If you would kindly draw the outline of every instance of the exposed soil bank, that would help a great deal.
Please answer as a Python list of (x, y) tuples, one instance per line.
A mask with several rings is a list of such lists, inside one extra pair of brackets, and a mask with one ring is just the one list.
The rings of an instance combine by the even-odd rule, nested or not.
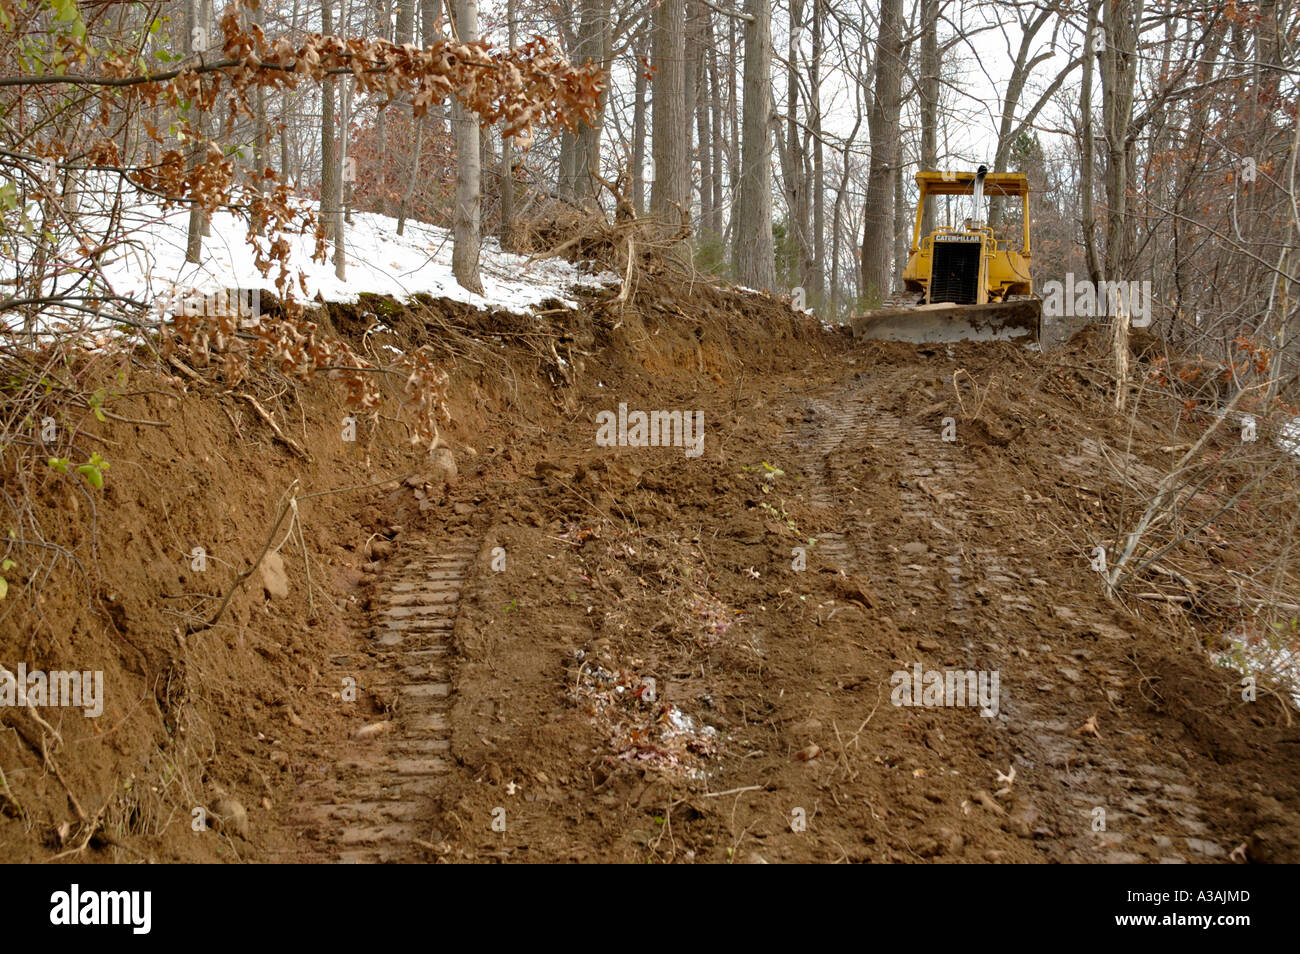
[[(411, 719), (410, 703), (382, 688), (389, 657), (379, 622), (403, 590), (391, 584), (423, 553), (470, 552), (440, 672), (448, 683), (442, 767), (419, 800), (397, 860), (832, 861), (1228, 860), (1300, 860), (1295, 715), (1278, 694), (1243, 703), (1236, 675), (1210, 666), (1205, 651), (1235, 619), (1209, 585), (1193, 598), (1108, 601), (1088, 559), (1093, 544), (1111, 539), (1192, 436), (1176, 402), (1153, 403), (1138, 418), (1114, 419), (1085, 348), (1038, 356), (1005, 345), (855, 348), (769, 300), (701, 286), (661, 292), (626, 310), (605, 298), (529, 320), (440, 303), (405, 310), (381, 298), (331, 310), (338, 333), (374, 353), (428, 344), (454, 367), (446, 456), (413, 451), (397, 407), (387, 406), (344, 441), (348, 411), (326, 381), (297, 389), (268, 375), (229, 394), (215, 381), (133, 368), (106, 405), (115, 417), (79, 423), (112, 465), (102, 492), (52, 471), (32, 512), (45, 540), (71, 553), (47, 573), (10, 572), (12, 610), (0, 625), (0, 660), (11, 668), (104, 670), (104, 715), (93, 720), (71, 709), (1, 710), (0, 858), (34, 862), (83, 846), (76, 860), (335, 860), (345, 852), (338, 828), (303, 808), (324, 782), (366, 783), (377, 762), (350, 761), (360, 728)], [(894, 673), (921, 668), (999, 674), (997, 710), (894, 706)], [(598, 414), (620, 408), (702, 414), (703, 449), (598, 445)], [(1232, 510), (1164, 558), (1191, 582), (1221, 579), (1236, 547), (1268, 548)], [(238, 576), (261, 554), (292, 486), (301, 499), (270, 539), (280, 554), (236, 588), (219, 622), (204, 629)], [(1215, 511), (1232, 486), (1206, 487), (1185, 506)], [(278, 438), (244, 394), (254, 397), (290, 440)], [(191, 830), (199, 807), (219, 830)], [(1250, 499), (1267, 511), (1267, 484)]]

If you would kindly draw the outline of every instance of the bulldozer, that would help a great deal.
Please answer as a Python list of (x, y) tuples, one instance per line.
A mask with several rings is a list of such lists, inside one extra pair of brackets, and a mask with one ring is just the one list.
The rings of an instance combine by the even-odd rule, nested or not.
[[(882, 340), (928, 343), (1001, 340), (1038, 342), (1041, 322), (1041, 300), (1033, 295), (1027, 177), (1021, 173), (989, 173), (984, 165), (973, 172), (920, 171), (915, 175), (919, 193), (909, 259), (903, 274), (903, 292), (892, 296), (879, 308), (868, 311), (850, 321), (855, 340)], [(1021, 199), (1021, 245), (1005, 236), (999, 237), (983, 219), (986, 195)], [(922, 236), (926, 203), (936, 196), (972, 196), (971, 215), (959, 226), (941, 226)]]

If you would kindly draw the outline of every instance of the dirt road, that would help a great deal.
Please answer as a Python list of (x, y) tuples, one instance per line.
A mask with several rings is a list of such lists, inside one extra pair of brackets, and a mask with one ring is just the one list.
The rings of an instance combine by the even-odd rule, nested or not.
[[(1171, 604), (1129, 606), (1107, 600), (1089, 557), (1101, 527), (1130, 490), (1159, 479), (1158, 463), (1121, 447), (1158, 447), (1164, 424), (1153, 420), (1137, 433), (1084, 415), (1068, 373), (1004, 348), (920, 350), (890, 346), (840, 355), (815, 371), (751, 382), (665, 377), (615, 389), (592, 383), (558, 428), (499, 432), (441, 494), (420, 501), (433, 532), (408, 529), (362, 598), (368, 607), (343, 666), (382, 701), (359, 738), (320, 740), (314, 754), (329, 778), (309, 781), (289, 822), (303, 838), (295, 856), (319, 860), (1185, 862), (1300, 859), (1295, 729), (1273, 704), (1242, 702), (1232, 673), (1211, 668), (1202, 649), (1214, 627)], [(702, 413), (704, 453), (690, 457), (683, 447), (598, 446), (598, 415), (618, 406)], [(922, 691), (936, 679), (949, 681), (947, 698)]]

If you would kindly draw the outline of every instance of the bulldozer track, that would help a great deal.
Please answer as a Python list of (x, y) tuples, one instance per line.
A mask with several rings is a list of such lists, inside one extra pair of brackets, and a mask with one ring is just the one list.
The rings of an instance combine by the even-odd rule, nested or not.
[[(1008, 646), (999, 632), (1040, 605), (1049, 589), (1031, 564), (1016, 554), (1015, 540), (997, 548), (975, 542), (980, 502), (970, 479), (979, 471), (958, 441), (945, 443), (936, 428), (909, 424), (880, 406), (902, 381), (861, 381), (804, 402), (804, 423), (787, 436), (800, 452), (813, 455), (808, 501), (830, 507), (855, 480), (852, 468), (831, 464), (832, 455), (861, 460), (866, 453), (894, 467), (903, 515), (902, 533), (915, 540), (947, 540), (945, 547), (907, 552), (908, 539), (881, 539), (878, 530), (858, 516), (837, 531), (818, 537), (821, 566), (848, 573), (882, 570), (882, 559), (890, 550), (898, 553), (894, 571), (908, 601), (937, 603), (947, 631), (936, 635), (971, 668), (1001, 671), (1000, 715), (982, 722), (1014, 757), (1016, 792), (1032, 806), (1020, 816), (1026, 833), (1052, 862), (1148, 862), (1226, 861), (1227, 849), (1209, 840), (1199, 795), (1179, 766), (1182, 757), (1173, 752), (1153, 753), (1149, 759), (1127, 761), (1118, 757), (1114, 737), (1125, 737), (1124, 719), (1112, 718), (1097, 737), (1078, 732), (1090, 715), (1112, 715), (1089, 700), (1085, 688), (1091, 679), (1104, 697), (1131, 680), (1133, 674), (1092, 660), (1100, 656), (1074, 635), (1087, 633), (1118, 640), (1127, 635), (1082, 605), (1063, 607), (1063, 632), (1048, 634), (1030, 650)], [(1170, 821), (1183, 832), (1181, 839), (1143, 831), (1154, 820)]]
[(358, 695), (368, 692), (388, 710), (386, 717), (360, 728), (345, 744), (332, 750), (334, 760), (322, 777), (302, 785), (296, 814), (307, 844), (303, 854), (313, 859), (353, 863), (409, 862), (428, 859), (427, 825), (428, 807), (450, 765), (449, 714), (452, 690), (447, 654), (463, 586), (477, 552), (477, 543), (469, 539), (411, 541), (376, 584), (370, 630), (355, 653), (335, 658), (331, 682), (339, 684), (349, 677), (355, 680)]

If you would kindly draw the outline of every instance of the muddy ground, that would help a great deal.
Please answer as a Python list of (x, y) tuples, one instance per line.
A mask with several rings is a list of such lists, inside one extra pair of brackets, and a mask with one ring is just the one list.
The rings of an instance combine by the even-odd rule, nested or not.
[[(1146, 578), (1110, 599), (1090, 562), (1094, 545), (1114, 546), (1205, 419), (1175, 399), (1149, 397), (1140, 414), (1113, 416), (1094, 341), (1039, 355), (1008, 345), (856, 345), (766, 299), (700, 287), (661, 293), (625, 310), (603, 299), (544, 324), (437, 304), (407, 312), (378, 302), (334, 310), (340, 335), (404, 348), (440, 341), (458, 360), (446, 453), (434, 459), (408, 449), (400, 416), (381, 416), (346, 446), (336, 436), (346, 411), (326, 384), (254, 390), (306, 451), (298, 455), (212, 377), (133, 370), (115, 414), (157, 424), (84, 423), (117, 445), (122, 464), (101, 498), (52, 477), (39, 514), (45, 534), (85, 560), (89, 585), (70, 567), (17, 583), (41, 592), (0, 623), (5, 663), (106, 669), (107, 711), (98, 721), (61, 711), (47, 731), (28, 714), (8, 709), (0, 739), (0, 856), (7, 860), (800, 862), (1300, 861), (1300, 731), (1284, 692), (1243, 701), (1239, 675), (1210, 661), (1238, 617), (1221, 601), (1204, 598), (1260, 525), (1219, 511), (1232, 486), (1207, 485), (1181, 505), (1215, 515), (1216, 536), (1192, 535), (1162, 558), (1192, 589)], [(703, 448), (600, 446), (597, 415), (620, 408), (702, 414)], [(918, 668), (998, 677), (992, 705), (897, 705), (896, 684)], [(293, 479), (307, 493), (295, 532), (274, 535), (281, 559), (254, 572), (217, 625), (189, 633), (260, 554)], [(215, 572), (201, 577), (186, 570), (194, 540), (208, 541)]]

